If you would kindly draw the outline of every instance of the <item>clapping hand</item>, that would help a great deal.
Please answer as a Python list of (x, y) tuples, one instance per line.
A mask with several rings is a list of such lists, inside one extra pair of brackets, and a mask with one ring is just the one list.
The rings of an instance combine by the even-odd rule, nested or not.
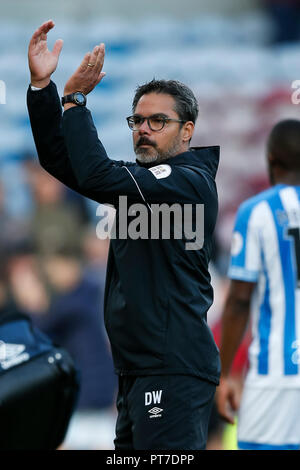
[(55, 43), (52, 51), (49, 51), (47, 45), (47, 34), (54, 26), (54, 22), (50, 20), (41, 25), (34, 33), (29, 44), (28, 55), (29, 67), (31, 75), (31, 85), (41, 88), (46, 87), (50, 82), (50, 78), (52, 74), (56, 69), (58, 62), (60, 53), (62, 49), (63, 43), (62, 39), (58, 39)]
[[(50, 82), (51, 75), (57, 68), (59, 57), (63, 44), (63, 39), (57, 39), (51, 52), (47, 45), (47, 34), (55, 26), (53, 21), (49, 20), (41, 25), (34, 33), (29, 44), (28, 55), (29, 67), (31, 75), (31, 85), (41, 88), (46, 87)], [(105, 53), (105, 45), (102, 43), (85, 55), (83, 61), (65, 85), (64, 94), (65, 95), (78, 91), (87, 94), (92, 91), (97, 84), (101, 81), (105, 74), (102, 70)]]
[(97, 84), (101, 81), (105, 74), (102, 70), (104, 61), (105, 53), (105, 46), (102, 42), (100, 45), (94, 47), (93, 51), (86, 54), (82, 62), (78, 68), (70, 78), (66, 84), (64, 91), (64, 95), (67, 95), (79, 91), (85, 94), (85, 95), (91, 92)]

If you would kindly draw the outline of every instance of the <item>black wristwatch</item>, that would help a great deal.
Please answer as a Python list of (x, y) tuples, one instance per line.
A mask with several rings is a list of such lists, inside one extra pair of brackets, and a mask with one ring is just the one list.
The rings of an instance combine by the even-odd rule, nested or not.
[(87, 102), (87, 99), (85, 95), (81, 92), (76, 92), (62, 97), (61, 103), (62, 101), (62, 106), (67, 103), (73, 103), (79, 106), (85, 106)]

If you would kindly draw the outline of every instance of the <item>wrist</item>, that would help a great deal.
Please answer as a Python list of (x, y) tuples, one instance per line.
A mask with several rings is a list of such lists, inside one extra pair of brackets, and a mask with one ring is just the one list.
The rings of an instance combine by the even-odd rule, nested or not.
[(50, 77), (49, 77), (45, 79), (40, 80), (36, 79), (33, 77), (31, 77), (31, 79), (30, 84), (35, 87), (38, 88), (44, 88), (49, 85), (50, 81)]
[(64, 106), (67, 104), (69, 104), (81, 106), (85, 106), (87, 102), (86, 96), (81, 92), (76, 92), (72, 93), (64, 94), (61, 101), (63, 106)]
[(80, 90), (69, 89), (65, 88), (64, 91), (63, 96), (66, 96), (77, 92)]
[(231, 381), (231, 376), (230, 372), (225, 372), (227, 373), (222, 372), (220, 376), (220, 383), (225, 382), (227, 383)]
[(78, 106), (74, 103), (66, 103), (65, 105), (64, 103), (63, 109), (64, 107), (64, 111), (65, 111), (71, 108), (76, 107)]
[(220, 378), (220, 382), (223, 381), (228, 381), (229, 379), (229, 375), (221, 374)]

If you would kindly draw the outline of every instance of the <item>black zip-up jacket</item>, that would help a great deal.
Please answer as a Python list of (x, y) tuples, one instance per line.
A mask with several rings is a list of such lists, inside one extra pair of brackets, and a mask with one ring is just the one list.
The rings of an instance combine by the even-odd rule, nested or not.
[[(204, 243), (201, 249), (186, 250), (187, 239), (141, 239), (111, 239), (108, 259), (105, 300), (105, 324), (110, 341), (116, 373), (134, 375), (183, 374), (195, 375), (218, 384), (220, 370), (219, 353), (207, 322), (207, 312), (213, 301), (213, 294), (208, 267), (212, 245), (212, 236), (216, 221), (218, 204), (215, 177), (219, 160), (219, 146), (195, 148), (164, 161), (159, 165), (155, 164), (143, 166), (138, 163), (109, 160), (99, 139), (89, 110), (85, 107), (74, 107), (63, 113), (55, 85), (52, 81), (47, 87), (39, 91), (28, 90), (27, 101), (32, 130), (40, 162), (43, 168), (67, 186), (85, 196), (101, 203), (114, 204), (118, 212), (119, 196), (128, 196), (127, 204), (139, 203), (146, 207), (150, 218), (151, 205), (158, 204), (193, 204), (193, 227), (195, 228), (196, 204), (204, 204)], [(170, 227), (173, 235), (174, 225)]]

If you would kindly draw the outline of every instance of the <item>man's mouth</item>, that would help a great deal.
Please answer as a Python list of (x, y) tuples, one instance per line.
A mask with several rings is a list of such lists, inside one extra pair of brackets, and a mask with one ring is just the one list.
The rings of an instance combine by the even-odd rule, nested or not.
[(146, 147), (150, 146), (154, 147), (157, 146), (153, 143), (149, 141), (144, 139), (140, 139), (137, 144), (137, 147)]

